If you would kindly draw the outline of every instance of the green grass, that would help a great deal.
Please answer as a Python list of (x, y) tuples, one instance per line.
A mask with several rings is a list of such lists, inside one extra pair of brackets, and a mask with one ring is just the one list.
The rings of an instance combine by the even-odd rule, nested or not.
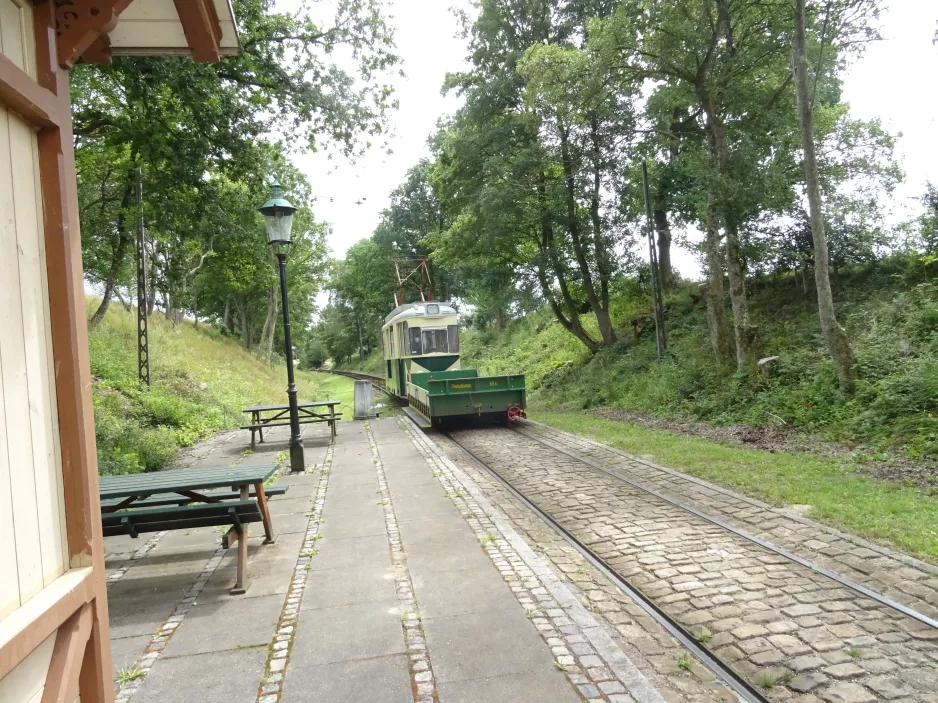
[(115, 681), (119, 686), (123, 686), (131, 681), (142, 678), (146, 676), (146, 672), (136, 667), (123, 667), (116, 672)]
[(360, 359), (356, 356), (349, 362), (335, 367), (343, 370), (354, 371), (382, 376), (384, 375), (384, 362), (382, 352), (380, 348), (372, 350), (364, 359)]
[[(176, 451), (220, 430), (240, 427), (246, 418), (242, 411), (248, 405), (286, 402), (286, 368), (282, 363), (269, 366), (241, 347), (238, 341), (204, 325), (197, 328), (188, 321), (174, 326), (158, 313), (152, 316), (149, 327), (151, 388), (143, 391), (138, 387), (136, 363), (136, 316), (114, 304), (99, 327), (90, 330), (89, 339), (99, 470), (103, 474), (129, 473), (160, 469), (169, 463)], [(297, 370), (296, 379), (300, 401), (339, 400), (344, 419), (352, 419), (353, 381), (344, 377)], [(88, 299), (89, 314), (99, 301)]]
[(657, 463), (736, 490), (744, 494), (778, 506), (797, 504), (811, 506), (810, 517), (938, 564), (938, 500), (919, 489), (866, 477), (846, 463), (807, 455), (745, 449), (727, 446), (703, 439), (678, 436), (665, 431), (649, 429), (640, 425), (603, 419), (582, 412), (558, 412), (541, 410), (529, 413), (533, 419), (569, 432), (579, 434)]

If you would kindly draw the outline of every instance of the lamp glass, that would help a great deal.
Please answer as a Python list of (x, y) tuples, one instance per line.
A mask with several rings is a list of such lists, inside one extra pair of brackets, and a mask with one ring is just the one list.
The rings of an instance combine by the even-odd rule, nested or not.
[(294, 213), (277, 208), (271, 213), (264, 212), (265, 225), (269, 244), (273, 245), (282, 244), (290, 244), (291, 242), (293, 219)]

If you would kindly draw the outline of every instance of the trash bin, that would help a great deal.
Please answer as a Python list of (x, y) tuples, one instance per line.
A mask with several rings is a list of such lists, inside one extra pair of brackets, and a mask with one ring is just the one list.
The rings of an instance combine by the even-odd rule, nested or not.
[(373, 387), (370, 381), (364, 380), (354, 380), (354, 420), (363, 420), (375, 417), (373, 397)]

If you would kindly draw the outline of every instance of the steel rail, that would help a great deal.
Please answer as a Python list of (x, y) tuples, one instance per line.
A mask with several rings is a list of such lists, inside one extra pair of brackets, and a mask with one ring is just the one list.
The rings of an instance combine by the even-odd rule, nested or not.
[(387, 389), (384, 382), (384, 378), (376, 375), (360, 372), (353, 372), (341, 370), (329, 370), (324, 372), (351, 378), (358, 380), (367, 380), (371, 382), (373, 387), (385, 394), (393, 398), (397, 399), (397, 397)]
[(768, 699), (728, 665), (702, 646), (691, 633), (619, 574), (600, 557), (563, 526), (520, 491), (486, 462), (452, 436), (448, 431), (440, 430), (441, 434), (470, 456), (521, 502), (536, 514), (606, 577), (627, 594), (653, 619), (661, 625), (686, 648), (690, 651), (725, 684), (747, 703), (770, 703)]
[(657, 498), (737, 535), (767, 550), (828, 578), (864, 596), (938, 630), (938, 621), (930, 617), (851, 580), (827, 568), (802, 557), (714, 516), (704, 512), (670, 496), (621, 474), (621, 470), (611, 470), (588, 458), (582, 457), (518, 429), (514, 429), (518, 434), (599, 471), (615, 479), (626, 483)]

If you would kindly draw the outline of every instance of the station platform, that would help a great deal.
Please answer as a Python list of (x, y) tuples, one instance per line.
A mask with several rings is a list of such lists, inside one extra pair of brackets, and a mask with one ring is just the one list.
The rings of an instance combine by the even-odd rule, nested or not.
[[(325, 427), (304, 426), (307, 473), (277, 478), (289, 491), (269, 501), (277, 542), (263, 545), (263, 530), (256, 524), (249, 540), (247, 593), (228, 595), (235, 576), (235, 555), (220, 547), (221, 529), (206, 528), (106, 539), (109, 603), (117, 700), (141, 703), (298, 703), (302, 701), (408, 703), (608, 701), (612, 703), (664, 702), (653, 678), (637, 668), (549, 565), (518, 533), (475, 484), (405, 417), (392, 417), (362, 422), (341, 422), (334, 443)], [(274, 463), (286, 446), (287, 428), (278, 428), (253, 452), (248, 451), (248, 433), (225, 433), (189, 451), (182, 461), (194, 467)]]

